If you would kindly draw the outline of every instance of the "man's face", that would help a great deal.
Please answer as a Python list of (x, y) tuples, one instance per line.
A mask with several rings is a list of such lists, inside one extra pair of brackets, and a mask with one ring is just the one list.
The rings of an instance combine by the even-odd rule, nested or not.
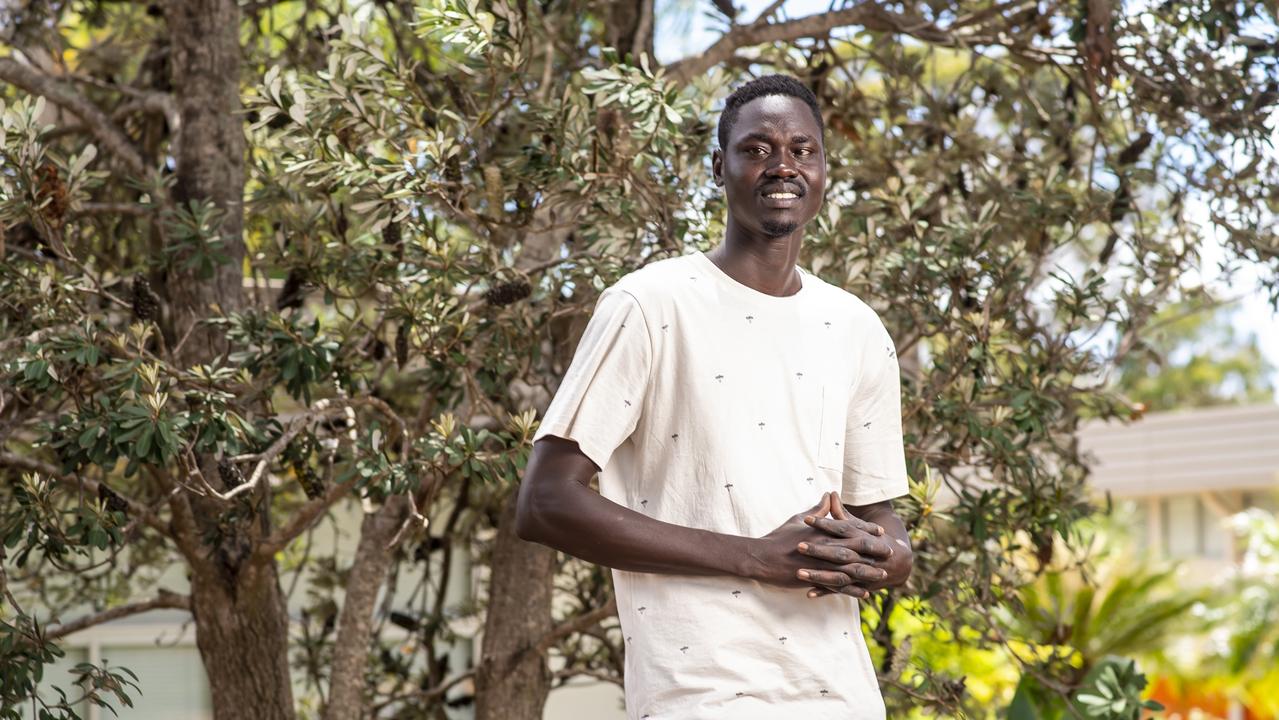
[(740, 107), (736, 122), (731, 130), (726, 147), (716, 150), (713, 156), (713, 171), (716, 182), (724, 186), (731, 220), (747, 231), (770, 237), (780, 237), (796, 231), (814, 217), (821, 207), (826, 176), (826, 168), (821, 133), (808, 105), (798, 98), (782, 95), (773, 95), (755, 99)]

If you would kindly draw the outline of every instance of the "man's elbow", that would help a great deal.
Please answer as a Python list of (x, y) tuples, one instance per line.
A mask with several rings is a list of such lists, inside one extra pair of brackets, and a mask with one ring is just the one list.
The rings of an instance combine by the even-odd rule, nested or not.
[(544, 543), (545, 524), (543, 514), (540, 510), (536, 491), (530, 487), (527, 478), (523, 484), (517, 497), (515, 519), (515, 530), (518, 537), (523, 541)]

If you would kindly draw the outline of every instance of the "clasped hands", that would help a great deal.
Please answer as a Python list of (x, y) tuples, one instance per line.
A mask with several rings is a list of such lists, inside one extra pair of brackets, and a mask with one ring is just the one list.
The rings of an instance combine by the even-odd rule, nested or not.
[(811, 509), (791, 517), (787, 522), (759, 540), (758, 549), (752, 553), (758, 580), (788, 587), (809, 587), (808, 597), (813, 598), (836, 593), (867, 599), (871, 591), (900, 584), (910, 575), (911, 554), (907, 545), (899, 540), (900, 548), (892, 547), (896, 539), (887, 536), (883, 527), (852, 515), (845, 510), (836, 492), (823, 493), (821, 501)]

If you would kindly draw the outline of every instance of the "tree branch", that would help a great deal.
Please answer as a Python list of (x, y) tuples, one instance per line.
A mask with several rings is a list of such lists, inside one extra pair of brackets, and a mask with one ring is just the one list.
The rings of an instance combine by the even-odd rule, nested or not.
[(608, 617), (615, 615), (617, 609), (616, 600), (614, 596), (602, 606), (558, 625), (545, 635), (532, 650), (539, 654), (544, 654), (561, 639), (576, 632), (582, 631), (589, 628)]
[(360, 478), (358, 475), (349, 480), (329, 487), (324, 495), (306, 503), (281, 527), (273, 534), (257, 546), (254, 552), (254, 561), (260, 562), (269, 560), (277, 553), (283, 550), (294, 539), (303, 533), (335, 503), (354, 488)]
[[(838, 27), (859, 25), (869, 30), (903, 33), (930, 43), (943, 46), (952, 46), (960, 44), (956, 35), (918, 16), (894, 13), (884, 9), (876, 2), (865, 0), (851, 7), (832, 12), (818, 13), (783, 22), (769, 22), (769, 13), (763, 14), (752, 24), (735, 26), (701, 54), (683, 59), (667, 66), (668, 73), (677, 83), (682, 84), (704, 73), (714, 66), (730, 60), (738, 48), (810, 37), (819, 37)], [(971, 37), (967, 42), (975, 42)]]
[(150, 611), (156, 609), (172, 609), (191, 610), (191, 602), (189, 597), (163, 589), (160, 589), (157, 597), (146, 601), (124, 605), (88, 615), (71, 622), (49, 628), (45, 634), (47, 639), (54, 640), (88, 628), (97, 625), (121, 618)]
[[(77, 475), (68, 475), (63, 473), (54, 465), (29, 457), (2, 451), (0, 455), (0, 467), (11, 467), (48, 476), (64, 483), (78, 485), (96, 498), (103, 483)], [(173, 538), (172, 532), (154, 515), (153, 509), (141, 502), (108, 486), (109, 491), (123, 500), (129, 506), (129, 514), (135, 522), (142, 522), (166, 537)]]
[(102, 149), (111, 153), (127, 171), (140, 178), (147, 176), (147, 166), (142, 156), (129, 138), (110, 119), (103, 111), (85, 97), (58, 80), (22, 63), (10, 57), (0, 58), (0, 79), (10, 83), (32, 94), (41, 96), (79, 117), (97, 141)]

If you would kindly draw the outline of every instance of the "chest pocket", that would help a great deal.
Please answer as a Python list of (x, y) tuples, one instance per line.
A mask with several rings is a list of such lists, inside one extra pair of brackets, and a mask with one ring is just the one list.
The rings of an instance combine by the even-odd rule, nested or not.
[(847, 396), (838, 388), (837, 383), (823, 384), (822, 391), (820, 421), (820, 430), (818, 434), (817, 465), (821, 468), (842, 474), (844, 465), (847, 417)]

